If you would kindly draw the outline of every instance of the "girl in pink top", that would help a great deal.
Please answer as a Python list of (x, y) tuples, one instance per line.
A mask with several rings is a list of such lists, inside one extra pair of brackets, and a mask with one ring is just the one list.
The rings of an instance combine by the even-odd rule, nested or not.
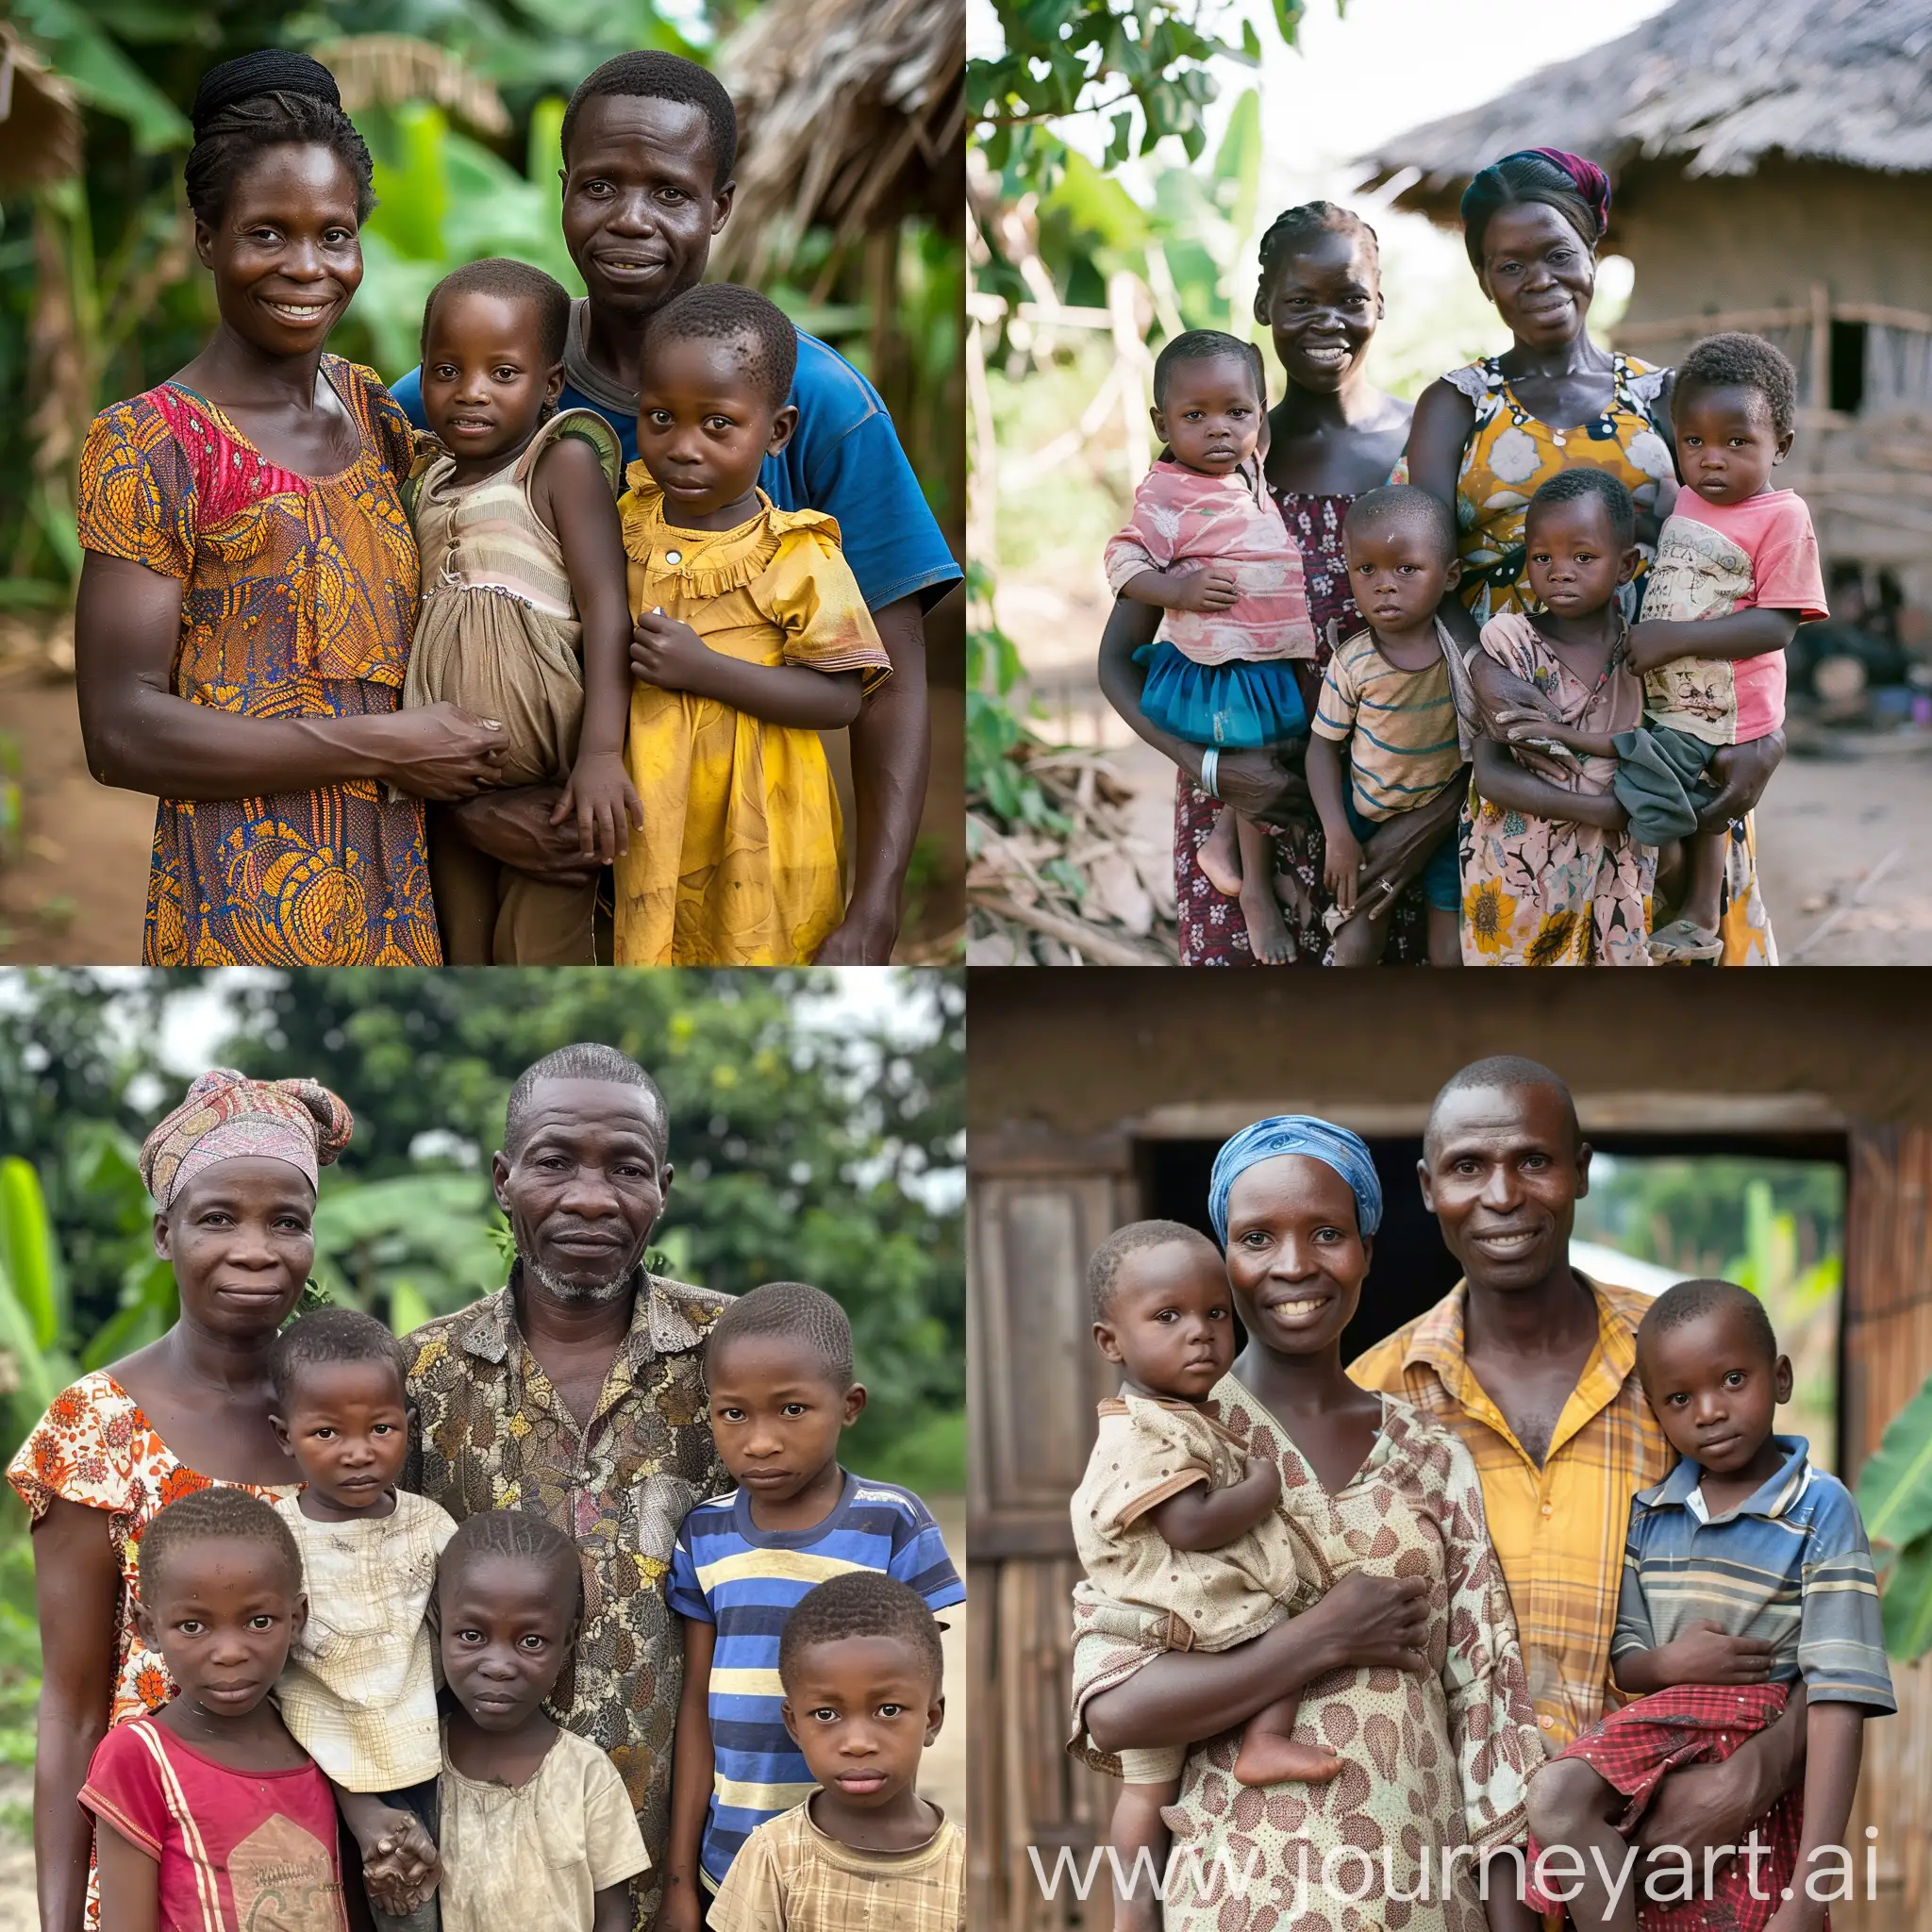
[[(1301, 556), (1260, 480), (1256, 453), (1265, 411), (1265, 381), (1257, 350), (1221, 331), (1182, 333), (1165, 345), (1155, 364), (1153, 426), (1167, 448), (1139, 487), (1129, 522), (1108, 543), (1104, 565), (1114, 594), (1160, 607), (1168, 612), (1155, 643), (1135, 654), (1148, 667), (1141, 707), (1150, 721), (1186, 741), (1218, 748), (1262, 748), (1305, 735), (1319, 679)], [(1221, 892), (1240, 899), (1256, 960), (1279, 964), (1296, 957), (1276, 892), (1299, 882), (1275, 879), (1269, 835), (1227, 808), (1199, 855), (1200, 868)], [(1211, 754), (1202, 782), (1212, 790)]]

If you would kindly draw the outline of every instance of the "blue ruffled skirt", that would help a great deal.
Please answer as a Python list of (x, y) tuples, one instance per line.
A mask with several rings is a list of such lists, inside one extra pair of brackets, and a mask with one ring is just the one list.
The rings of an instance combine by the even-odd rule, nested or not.
[(1149, 721), (1188, 742), (1234, 749), (1264, 748), (1307, 734), (1309, 723), (1290, 660), (1236, 661), (1214, 666), (1196, 665), (1169, 641), (1159, 641), (1136, 650), (1135, 660), (1148, 668), (1140, 706)]

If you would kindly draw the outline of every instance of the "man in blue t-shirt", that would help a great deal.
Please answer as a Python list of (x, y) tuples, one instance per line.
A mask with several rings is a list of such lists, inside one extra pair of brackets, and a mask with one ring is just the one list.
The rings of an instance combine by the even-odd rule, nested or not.
[[(930, 757), (923, 615), (961, 578), (874, 389), (828, 345), (802, 332), (791, 401), (800, 414), (785, 451), (765, 459), (759, 483), (779, 509), (821, 509), (839, 520), (843, 548), (894, 667), (850, 727), (858, 816), (854, 890), (842, 922), (816, 954), (819, 963), (884, 964), (898, 934), (900, 889), (920, 823)], [(636, 367), (648, 317), (704, 275), (710, 242), (731, 212), (738, 123), (728, 92), (705, 68), (667, 53), (633, 52), (604, 63), (572, 95), (561, 125), (563, 238), (589, 293), (573, 305), (559, 406), (598, 411), (620, 435), (626, 463), (636, 458)], [(580, 869), (577, 827), (548, 823), (559, 788), (533, 787), (478, 797), (451, 808), (451, 821), (483, 852), (524, 870), (561, 874)], [(391, 386), (412, 423), (425, 427), (418, 369)]]

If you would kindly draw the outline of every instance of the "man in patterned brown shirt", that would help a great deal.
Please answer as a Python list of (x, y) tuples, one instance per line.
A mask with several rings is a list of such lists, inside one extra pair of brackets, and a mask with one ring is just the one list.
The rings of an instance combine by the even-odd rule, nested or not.
[(671, 1745), (683, 1678), (682, 1636), (664, 1591), (676, 1534), (688, 1507), (724, 1485), (708, 1424), (702, 1338), (730, 1297), (649, 1275), (641, 1264), (673, 1181), (664, 1103), (649, 1074), (615, 1048), (576, 1043), (545, 1057), (514, 1083), (492, 1171), (495, 1194), (510, 1224), (518, 1257), (503, 1291), (415, 1332), (408, 1387), (418, 1416), (406, 1482), (460, 1519), (497, 1507), (539, 1511), (575, 1539), (586, 1561), (586, 1616), (575, 1652), (552, 1701), (559, 1721), (610, 1753), (635, 1805), (653, 1866), (632, 1883), (638, 1932), (655, 1916), (667, 1842)]

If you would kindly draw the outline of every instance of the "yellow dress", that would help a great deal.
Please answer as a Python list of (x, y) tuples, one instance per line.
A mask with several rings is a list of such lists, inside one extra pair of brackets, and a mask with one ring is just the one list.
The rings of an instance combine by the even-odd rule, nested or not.
[[(633, 691), (625, 760), (643, 808), (644, 824), (616, 871), (615, 961), (620, 965), (777, 965), (807, 962), (843, 916), (841, 814), (819, 733), (768, 723), (712, 699), (638, 684)], [(619, 501), (632, 615), (656, 608), (695, 629), (710, 649), (751, 663), (862, 671), (868, 691), (890, 674), (891, 663), (840, 546), (838, 524), (819, 511), (779, 511), (760, 491), (758, 515), (735, 528), (717, 532), (684, 530), (665, 523), (661, 493), (640, 461), (627, 470), (628, 492)]]

